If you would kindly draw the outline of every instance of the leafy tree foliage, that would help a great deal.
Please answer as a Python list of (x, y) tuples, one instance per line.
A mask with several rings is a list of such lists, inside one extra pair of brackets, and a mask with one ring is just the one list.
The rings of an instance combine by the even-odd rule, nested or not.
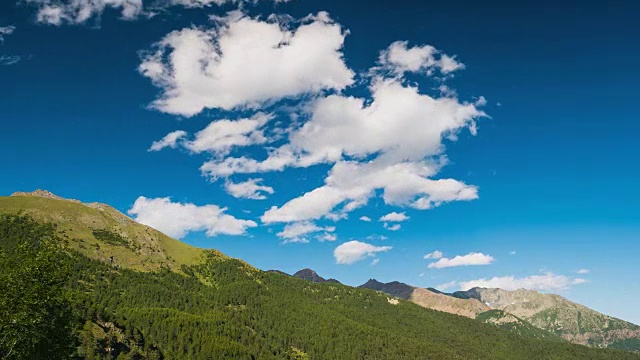
[(0, 218), (0, 237), (3, 245), (0, 249), (0, 359), (60, 359), (67, 358), (73, 350), (74, 338), (72, 331), (72, 318), (68, 295), (64, 288), (69, 276), (66, 257), (60, 246), (60, 239), (56, 237), (52, 226), (37, 224), (27, 217), (3, 215)]

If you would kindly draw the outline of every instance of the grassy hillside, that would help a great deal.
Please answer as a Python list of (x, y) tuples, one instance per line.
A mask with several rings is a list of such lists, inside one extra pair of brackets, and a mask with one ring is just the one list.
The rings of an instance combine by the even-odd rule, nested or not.
[[(108, 205), (96, 203), (84, 204), (79, 202), (34, 196), (13, 196), (9, 197), (0, 197), (0, 213), (16, 214), (21, 212), (30, 216), (37, 220), (55, 223), (60, 236), (69, 241), (70, 247), (89, 257), (107, 262), (113, 256), (115, 264), (127, 268), (144, 271), (158, 270), (163, 265), (177, 270), (182, 265), (190, 265), (198, 262), (202, 255), (202, 250), (171, 238), (154, 229), (138, 223)], [(122, 241), (107, 241), (109, 237), (122, 239)], [(96, 234), (107, 234), (98, 240)]]
[[(314, 283), (276, 273), (260, 271), (239, 260), (230, 258), (218, 252), (195, 249), (128, 220), (111, 208), (100, 209), (63, 200), (17, 197), (0, 199), (0, 212), (32, 214), (36, 219), (56, 222), (59, 235), (45, 235), (70, 244), (66, 255), (59, 260), (71, 268), (71, 276), (66, 285), (75, 308), (79, 358), (91, 359), (402, 359), (640, 359), (636, 354), (620, 351), (595, 349), (563, 342), (552, 342), (507, 332), (495, 326), (458, 316), (426, 309), (406, 301), (391, 303), (387, 295), (372, 290), (355, 288), (333, 283)], [(12, 234), (10, 239), (21, 239), (20, 231), (30, 234), (41, 225), (24, 218), (9, 216), (0, 220), (0, 234)], [(123, 260), (121, 265), (110, 264), (107, 257), (117, 249)], [(10, 254), (15, 245), (4, 236), (0, 241), (0, 247)], [(55, 230), (42, 226), (37, 233)], [(95, 229), (107, 229), (96, 236)]]

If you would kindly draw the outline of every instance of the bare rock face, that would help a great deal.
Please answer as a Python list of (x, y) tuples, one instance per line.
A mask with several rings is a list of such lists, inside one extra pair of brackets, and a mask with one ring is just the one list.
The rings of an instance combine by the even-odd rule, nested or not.
[(79, 200), (62, 198), (62, 197), (56, 195), (46, 190), (38, 189), (32, 192), (15, 192), (10, 196), (26, 196), (39, 197), (52, 199), (70, 201), (76, 203), (81, 203)]
[(412, 286), (402, 283), (396, 281), (388, 283), (382, 283), (370, 278), (368, 282), (358, 287), (380, 291), (401, 299), (410, 301), (418, 305), (431, 309), (458, 315), (467, 317), (474, 318), (480, 313), (490, 310), (490, 308), (476, 299), (461, 299), (427, 289)]
[(630, 339), (640, 339), (640, 326), (599, 313), (582, 305), (574, 303), (560, 296), (552, 294), (543, 294), (536, 291), (521, 289), (510, 291), (499, 289), (474, 288), (467, 291), (461, 291), (451, 294), (456, 297), (466, 299), (477, 299), (493, 309), (499, 309), (525, 320), (536, 327), (558, 335), (565, 339), (574, 343), (599, 347), (606, 347)]

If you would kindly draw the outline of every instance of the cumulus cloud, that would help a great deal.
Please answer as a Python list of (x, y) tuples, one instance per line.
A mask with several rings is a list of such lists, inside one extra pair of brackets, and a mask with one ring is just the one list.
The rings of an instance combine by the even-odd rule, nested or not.
[(459, 62), (453, 57), (442, 53), (432, 46), (428, 45), (408, 47), (408, 41), (396, 41), (389, 46), (386, 50), (382, 51), (379, 57), (379, 62), (383, 69), (392, 71), (400, 75), (406, 72), (423, 72), (430, 75), (436, 70), (438, 70), (445, 75), (464, 68), (463, 64)]
[(334, 241), (338, 238), (330, 232), (335, 231), (335, 227), (321, 227), (312, 222), (304, 221), (286, 225), (282, 231), (276, 235), (284, 240), (284, 243), (297, 242), (307, 243), (308, 241), (306, 235), (323, 231), (326, 232), (318, 236), (318, 239), (322, 241)]
[(244, 118), (236, 120), (225, 119), (213, 121), (204, 129), (195, 134), (195, 139), (184, 143), (185, 148), (195, 153), (209, 152), (224, 155), (234, 147), (246, 146), (265, 143), (267, 139), (263, 133), (262, 128), (267, 122), (273, 118), (273, 115), (261, 113), (258, 113), (250, 118)]
[(191, 203), (172, 202), (170, 198), (147, 198), (140, 195), (128, 212), (136, 221), (154, 228), (174, 238), (182, 238), (190, 232), (206, 231), (207, 236), (212, 237), (220, 234), (229, 235), (243, 235), (248, 228), (258, 226), (254, 221), (238, 219), (224, 212), (228, 209), (212, 205), (199, 206)]
[(521, 278), (517, 278), (513, 276), (495, 277), (488, 279), (484, 278), (475, 280), (459, 282), (456, 285), (462, 290), (467, 290), (475, 287), (494, 288), (499, 288), (507, 290), (527, 289), (531, 290), (548, 291), (555, 291), (567, 289), (571, 286), (585, 283), (588, 280), (580, 278), (571, 278), (566, 276), (553, 274), (549, 272), (544, 274), (525, 277)]
[(377, 253), (389, 251), (393, 248), (389, 246), (376, 246), (366, 243), (354, 240), (342, 244), (335, 248), (334, 252), (334, 256), (338, 264), (351, 264), (365, 259), (368, 257), (374, 257)]
[(396, 212), (392, 212), (382, 216), (379, 220), (379, 221), (390, 222), (402, 222), (408, 220), (409, 218), (404, 212), (400, 213)]
[(225, 190), (231, 195), (236, 198), (244, 198), (248, 199), (261, 200), (266, 199), (266, 194), (274, 194), (274, 189), (268, 186), (258, 184), (264, 179), (258, 178), (253, 178), (243, 182), (235, 183), (228, 181), (225, 182)]
[(580, 269), (575, 273), (580, 274), (586, 274), (590, 273), (590, 270), (588, 269), (583, 268), (581, 269)]
[(437, 251), (434, 251), (425, 255), (424, 254), (424, 259), (439, 259), (443, 258), (444, 254), (440, 251), (436, 250)]
[(384, 228), (390, 231), (397, 231), (401, 229), (401, 225), (399, 224), (395, 224), (391, 225), (387, 223), (385, 223), (384, 226)]
[[(188, 28), (169, 34), (144, 56), (140, 71), (162, 89), (163, 93), (153, 106), (162, 111), (187, 116), (198, 114), (205, 108), (233, 109), (258, 107), (280, 99), (313, 92), (317, 95), (293, 110), (287, 108), (294, 121), (285, 129), (279, 129), (278, 142), (264, 135), (263, 125), (248, 127), (232, 141), (234, 145), (262, 144), (264, 152), (246, 151), (240, 155), (206, 146), (214, 155), (199, 168), (205, 176), (215, 179), (234, 175), (282, 171), (289, 168), (305, 168), (319, 164), (331, 165), (322, 185), (284, 203), (271, 206), (259, 217), (263, 223), (290, 223), (328, 219), (335, 221), (346, 218), (348, 213), (365, 205), (379, 194), (387, 205), (425, 210), (453, 201), (466, 201), (478, 198), (478, 188), (455, 179), (436, 178), (441, 169), (448, 164), (443, 141), (457, 139), (457, 134), (466, 129), (474, 136), (477, 130), (476, 121), (486, 115), (479, 108), (483, 102), (462, 102), (451, 92), (444, 96), (433, 96), (422, 92), (403, 77), (404, 72), (415, 71), (430, 77), (429, 68), (444, 74), (454, 71), (453, 58), (428, 45), (409, 48), (406, 43), (395, 43), (381, 53), (379, 66), (366, 79), (370, 96), (350, 96), (347, 91), (354, 74), (344, 63), (341, 50), (346, 32), (324, 12), (300, 20), (279, 20), (273, 16), (265, 21), (234, 12), (217, 19), (214, 29)], [(193, 152), (204, 151), (199, 147), (182, 139), (182, 144)], [(400, 72), (378, 71), (380, 66), (404, 69)], [(399, 230), (399, 224), (387, 224), (388, 230)], [(232, 123), (219, 124), (232, 128)], [(268, 123), (269, 130), (277, 125)]]
[(373, 220), (370, 217), (366, 216), (362, 216), (358, 219), (365, 222), (370, 222)]
[[(470, 254), (456, 256), (453, 258), (448, 258), (442, 257), (437, 261), (429, 264), (427, 268), (433, 268), (438, 269), (452, 267), (464, 266), (487, 265), (493, 263), (494, 259), (492, 256), (486, 255), (482, 253), (468, 253)], [(438, 254), (442, 256), (442, 253)], [(424, 259), (427, 259), (426, 255)]]
[(354, 73), (345, 65), (341, 51), (346, 32), (324, 12), (306, 18), (297, 24), (278, 22), (277, 16), (264, 21), (246, 16), (237, 11), (216, 19), (216, 26), (212, 29), (188, 28), (172, 32), (154, 46), (154, 50), (146, 53), (139, 68), (140, 73), (152, 80), (164, 93), (151, 106), (163, 112), (187, 116), (196, 115), (206, 108), (218, 108), (228, 110), (240, 107), (256, 107), (263, 103), (329, 89), (341, 90), (353, 82)]
[(179, 146), (193, 153), (210, 153), (218, 157), (226, 155), (235, 147), (241, 147), (265, 143), (267, 139), (263, 132), (263, 128), (273, 117), (273, 115), (260, 112), (249, 118), (231, 119), (220, 119), (213, 121), (202, 130), (196, 133), (191, 141), (187, 139), (188, 133), (181, 130), (174, 131), (169, 133), (160, 140), (154, 141), (148, 151), (158, 151), (166, 147), (175, 148)]
[(161, 139), (157, 141), (154, 141), (148, 151), (159, 151), (167, 147), (176, 148), (179, 140), (183, 139), (187, 134), (187, 132), (181, 130), (177, 130), (167, 134)]

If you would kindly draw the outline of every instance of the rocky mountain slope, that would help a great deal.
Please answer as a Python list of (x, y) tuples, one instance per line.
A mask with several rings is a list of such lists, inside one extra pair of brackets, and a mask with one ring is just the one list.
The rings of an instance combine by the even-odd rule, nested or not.
[(492, 308), (501, 310), (525, 320), (534, 326), (558, 335), (574, 343), (598, 347), (621, 347), (638, 351), (640, 347), (634, 348), (630, 339), (640, 339), (640, 326), (599, 313), (582, 305), (574, 303), (560, 296), (552, 294), (543, 294), (536, 291), (521, 289), (513, 291), (498, 289), (474, 288), (467, 291), (461, 291), (451, 294), (455, 297), (462, 299), (476, 299)]
[(293, 275), (294, 277), (309, 281), (316, 283), (323, 283), (327, 282), (332, 283), (336, 283), (340, 284), (341, 283), (337, 280), (332, 278), (330, 279), (325, 279), (317, 274), (314, 270), (307, 268), (300, 270)]
[(475, 299), (461, 299), (439, 293), (426, 289), (412, 286), (402, 283), (396, 281), (388, 283), (382, 283), (371, 279), (364, 284), (359, 286), (359, 288), (365, 288), (380, 291), (398, 298), (405, 300), (410, 301), (426, 308), (472, 318), (483, 312), (490, 310), (488, 306)]

